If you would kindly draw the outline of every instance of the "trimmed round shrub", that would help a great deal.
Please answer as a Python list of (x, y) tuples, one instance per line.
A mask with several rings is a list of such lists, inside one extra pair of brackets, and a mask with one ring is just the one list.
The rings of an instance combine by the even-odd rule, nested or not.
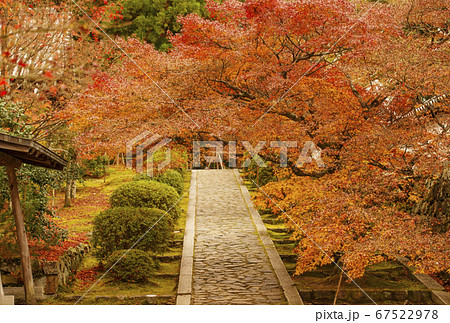
[(180, 173), (181, 176), (182, 174), (183, 179), (185, 178), (187, 174), (187, 170), (184, 168), (175, 168), (172, 170), (178, 171), (176, 172)]
[(161, 174), (160, 174), (153, 178), (145, 174), (140, 174), (136, 175), (133, 177), (133, 181), (150, 180), (154, 180), (159, 182), (164, 183), (174, 188), (180, 196), (182, 194), (184, 186), (184, 178), (182, 174), (177, 170), (173, 169), (170, 169), (165, 172)]
[(156, 181), (167, 184), (174, 188), (180, 196), (183, 192), (183, 188), (184, 184), (183, 177), (179, 172), (175, 170), (170, 169), (165, 172), (159, 175), (155, 178)]
[(138, 249), (131, 249), (127, 252), (128, 249), (118, 250), (111, 254), (107, 261), (108, 269), (115, 264), (111, 269), (109, 273), (114, 279), (126, 282), (147, 282), (155, 271), (156, 267), (156, 263), (148, 253)]
[(154, 180), (154, 178), (144, 173), (140, 174), (136, 174), (135, 176), (133, 176), (132, 180), (135, 181), (152, 180)]
[[(173, 227), (172, 222), (162, 210), (154, 208), (144, 208), (118, 207), (103, 211), (93, 220), (93, 233), (92, 237), (93, 245), (96, 249), (96, 254), (102, 258), (117, 250), (133, 248), (156, 253), (164, 251), (168, 247), (169, 241), (173, 233)], [(142, 238), (134, 247), (133, 245), (142, 237)]]
[(110, 203), (112, 207), (144, 207), (157, 208), (168, 212), (172, 220), (176, 220), (180, 214), (180, 210), (178, 205), (179, 196), (175, 189), (166, 184), (151, 180), (142, 180), (140, 181), (134, 181), (121, 186), (113, 192), (110, 198)]
[(152, 181), (152, 180), (169, 185), (175, 189), (180, 196), (183, 192), (183, 188), (184, 184), (183, 176), (180, 171), (174, 169), (170, 169), (165, 172), (155, 177), (151, 177), (146, 174), (139, 174), (133, 177), (133, 181)]

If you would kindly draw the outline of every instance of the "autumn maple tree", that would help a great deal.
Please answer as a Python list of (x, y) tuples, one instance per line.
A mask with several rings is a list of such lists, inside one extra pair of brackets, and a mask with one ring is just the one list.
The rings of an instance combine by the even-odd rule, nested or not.
[[(96, 41), (85, 27), (86, 20), (77, 20), (72, 1), (31, 0), (23, 1), (1, 0), (0, 5), (0, 54), (0, 132), (36, 140), (46, 145), (65, 158), (69, 160), (69, 151), (73, 151), (73, 134), (67, 128), (67, 117), (66, 110), (69, 101), (73, 99), (79, 90), (89, 82), (92, 65), (102, 61), (103, 52), (99, 52), (99, 57), (92, 56), (92, 49)], [(80, 239), (67, 238), (67, 231), (60, 228), (54, 221), (55, 212), (49, 203), (49, 192), (61, 187), (65, 179), (56, 172), (25, 164), (18, 173), (19, 183), (26, 227), (32, 253), (51, 260), (60, 255), (69, 247), (79, 243)], [(0, 232), (1, 230), (2, 257), (7, 260), (17, 255), (17, 251), (11, 212), (8, 181), (2, 168), (0, 183), (1, 189)], [(68, 167), (63, 175), (73, 174), (72, 167)], [(49, 251), (49, 245), (53, 245), (53, 249)]]
[[(115, 40), (120, 48), (111, 52), (108, 69), (96, 68), (92, 84), (70, 104), (71, 128), (78, 133), (78, 143), (87, 151), (115, 154), (124, 150), (127, 141), (146, 130), (164, 136), (172, 136), (180, 143), (192, 148), (192, 140), (250, 141), (253, 146), (259, 141), (298, 141), (300, 145), (289, 149), (288, 168), (277, 167), (281, 151), (267, 147), (259, 152), (272, 166), (277, 180), (262, 187), (255, 201), (258, 206), (269, 209), (291, 225), (298, 245), (297, 274), (337, 260), (352, 277), (360, 277), (367, 266), (388, 258), (406, 256), (422, 271), (437, 272), (449, 269), (448, 229), (436, 233), (437, 220), (414, 213), (414, 207), (424, 194), (426, 180), (440, 173), (449, 155), (448, 119), (449, 109), (447, 93), (449, 52), (448, 5), (444, 0), (378, 2), (358, 0), (338, 1), (306, 1), (207, 1), (208, 16), (191, 14), (178, 18), (183, 29), (169, 40), (175, 48), (167, 53), (160, 53), (149, 44), (131, 38)], [(320, 149), (325, 168), (312, 163), (297, 167), (295, 163), (305, 141), (312, 141)]]
[[(235, 135), (244, 140), (313, 140), (321, 149), (326, 168), (321, 171), (309, 166), (299, 169), (294, 166), (295, 158), (290, 161), (291, 171), (298, 176), (265, 185), (255, 201), (262, 207), (267, 207), (290, 223), (299, 242), (296, 252), (300, 255), (296, 273), (301, 273), (332, 261), (341, 261), (351, 277), (360, 277), (367, 266), (389, 257), (407, 255), (415, 265), (425, 271), (434, 272), (448, 269), (448, 233), (440, 234), (432, 232), (433, 220), (413, 215), (412, 209), (427, 177), (442, 170), (444, 160), (448, 159), (448, 138), (447, 129), (448, 104), (444, 79), (449, 79), (443, 66), (448, 65), (448, 21), (443, 18), (449, 12), (444, 2), (438, 1), (432, 6), (424, 2), (381, 4), (360, 2), (266, 1), (228, 1), (221, 4), (209, 2), (210, 20), (193, 15), (182, 18), (183, 30), (173, 41), (177, 49), (185, 55), (203, 63), (203, 84), (228, 102), (228, 113), (239, 112), (234, 124)], [(229, 133), (219, 126), (209, 130), (225, 139)], [(274, 152), (267, 151), (264, 156), (270, 160)]]

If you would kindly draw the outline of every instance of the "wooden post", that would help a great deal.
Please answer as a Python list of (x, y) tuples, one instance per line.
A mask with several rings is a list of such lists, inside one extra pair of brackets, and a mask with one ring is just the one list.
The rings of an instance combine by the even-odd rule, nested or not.
[(4, 294), (3, 289), (1, 275), (1, 271), (0, 273), (0, 305), (3, 305), (4, 303)]
[(338, 296), (340, 289), (343, 275), (343, 271), (341, 268), (341, 271), (338, 284), (337, 289), (334, 300), (333, 305), (336, 305), (338, 297)]
[(259, 187), (259, 167), (257, 163), (256, 164), (256, 183)]
[(20, 169), (21, 162), (12, 157), (10, 158), (15, 162), (11, 162), (6, 165), (10, 189), (11, 199), (15, 220), (18, 241), (19, 245), (22, 268), (26, 300), (27, 304), (32, 305), (36, 304), (31, 266), (31, 262), (26, 233), (24, 222), (24, 219), (20, 202), (16, 173), (16, 169)]

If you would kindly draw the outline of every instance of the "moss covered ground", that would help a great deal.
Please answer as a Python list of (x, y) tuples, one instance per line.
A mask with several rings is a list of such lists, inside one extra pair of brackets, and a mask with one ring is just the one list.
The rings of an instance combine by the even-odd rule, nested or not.
[[(184, 194), (179, 203), (182, 213), (178, 220), (174, 230), (173, 240), (170, 248), (162, 254), (160, 264), (158, 269), (148, 283), (128, 283), (111, 280), (107, 273), (99, 282), (99, 279), (107, 270), (98, 259), (91, 254), (85, 257), (79, 269), (74, 273), (68, 286), (61, 287), (57, 296), (46, 300), (42, 304), (71, 304), (80, 296), (88, 292), (80, 303), (85, 304), (145, 304), (149, 302), (139, 297), (133, 299), (134, 296), (156, 295), (164, 297), (153, 302), (159, 304), (172, 304), (176, 294), (182, 250), (182, 240), (184, 236), (184, 230), (189, 196), (190, 174), (188, 171), (184, 180)], [(122, 166), (110, 166), (107, 174), (104, 178), (87, 180), (79, 186), (77, 197), (74, 201), (73, 206), (69, 208), (62, 208), (63, 196), (59, 193), (56, 198), (55, 204), (58, 209), (58, 224), (72, 232), (84, 233), (88, 238), (92, 229), (92, 221), (99, 212), (109, 207), (108, 197), (116, 188), (125, 183), (130, 182), (135, 175), (134, 171), (126, 169)], [(120, 299), (124, 297), (132, 297), (128, 299)]]

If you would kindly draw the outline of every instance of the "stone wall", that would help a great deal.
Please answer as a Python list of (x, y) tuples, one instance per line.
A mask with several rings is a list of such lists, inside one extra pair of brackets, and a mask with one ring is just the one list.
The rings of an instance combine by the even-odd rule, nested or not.
[(74, 248), (70, 248), (62, 255), (58, 261), (44, 261), (43, 266), (43, 271), (45, 276), (44, 285), (44, 294), (55, 294), (57, 291), (59, 285), (66, 285), (70, 274), (77, 270), (81, 264), (82, 260), (90, 250), (90, 245), (86, 244), (80, 244)]
[[(60, 257), (58, 261), (44, 261), (42, 270), (43, 275), (39, 274), (39, 276), (34, 277), (35, 292), (37, 299), (43, 299), (47, 295), (57, 294), (58, 286), (67, 284), (69, 276), (79, 268), (83, 259), (90, 250), (90, 245), (86, 244), (80, 244), (76, 247), (70, 248)], [(8, 273), (18, 272), (20, 267), (20, 262), (12, 264), (6, 264), (0, 263), (0, 268), (6, 275), (3, 276), (4, 280), (4, 284), (10, 286), (5, 288), (12, 295), (14, 295), (17, 301), (24, 299), (24, 292), (23, 287), (19, 287), (20, 285), (16, 278)]]
[(438, 231), (445, 232), (450, 228), (450, 163), (446, 163), (444, 170), (438, 178), (431, 179), (427, 181), (427, 191), (423, 199), (417, 205), (415, 212), (420, 215), (433, 218), (439, 221), (442, 225), (439, 226)]

